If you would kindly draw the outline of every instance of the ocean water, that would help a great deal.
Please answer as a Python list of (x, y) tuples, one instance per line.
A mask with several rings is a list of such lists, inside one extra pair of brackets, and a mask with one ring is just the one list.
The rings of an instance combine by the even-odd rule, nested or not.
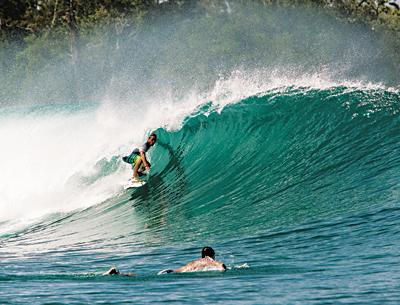
[[(0, 136), (2, 143), (0, 165), (0, 304), (89, 304), (200, 303), (218, 304), (398, 304), (400, 299), (400, 95), (398, 91), (382, 86), (351, 84), (288, 84), (284, 86), (270, 85), (253, 91), (247, 86), (240, 87), (236, 79), (230, 80), (233, 91), (226, 90), (230, 82), (220, 82), (209, 96), (203, 98), (185, 97), (180, 102), (148, 101), (140, 114), (132, 104), (121, 105), (106, 101), (96, 105), (74, 106), (67, 105), (27, 106), (3, 108), (0, 113)], [(131, 175), (130, 167), (121, 161), (121, 157), (143, 142), (152, 129), (159, 135), (158, 143), (149, 152), (152, 168), (145, 187), (125, 191), (122, 186)], [(158, 276), (156, 272), (168, 268), (177, 268), (199, 257), (202, 246), (213, 246), (217, 259), (228, 266), (227, 272), (209, 272)], [(101, 275), (112, 266), (117, 266), (120, 271), (137, 273), (134, 277)]]

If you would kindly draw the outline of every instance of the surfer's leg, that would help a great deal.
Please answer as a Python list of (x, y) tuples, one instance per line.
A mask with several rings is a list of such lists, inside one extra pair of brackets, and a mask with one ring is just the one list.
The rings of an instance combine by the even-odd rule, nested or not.
[(142, 163), (139, 169), (138, 170), (138, 176), (141, 177), (146, 175), (145, 170), (146, 170), (144, 165), (143, 162)]
[(133, 179), (139, 179), (138, 171), (142, 163), (142, 160), (139, 155), (138, 158), (135, 158), (135, 162), (133, 168)]

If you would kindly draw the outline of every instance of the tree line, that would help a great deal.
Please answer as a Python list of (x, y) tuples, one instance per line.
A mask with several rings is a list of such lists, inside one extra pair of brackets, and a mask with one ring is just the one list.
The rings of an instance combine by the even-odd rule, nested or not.
[[(312, 15), (323, 7), (327, 13), (343, 20), (342, 24), (359, 22), (387, 33), (384, 43), (394, 50), (400, 48), (399, 11), (388, 6), (388, 1), (334, 0), (94, 0), (90, 1), (76, 0), (0, 0), (0, 72), (0, 102), (12, 103), (16, 100), (24, 100), (27, 96), (32, 99), (59, 100), (63, 97), (78, 101), (99, 92), (113, 81), (112, 72), (130, 69), (129, 76), (141, 75), (136, 84), (152, 78), (154, 73), (168, 79), (172, 72), (181, 77), (183, 86), (191, 76), (193, 70), (197, 71), (197, 79), (202, 72), (205, 79), (211, 79), (206, 70), (218, 74), (220, 62), (234, 67), (239, 61), (245, 65), (259, 57), (266, 66), (285, 50), (285, 57), (296, 62), (306, 62), (313, 58), (309, 52), (318, 49), (318, 37), (308, 39), (316, 44), (315, 48), (306, 48), (301, 40), (291, 43), (295, 37), (292, 28), (281, 22), (269, 8), (278, 8), (282, 12), (294, 12), (301, 7), (309, 7)], [(242, 24), (247, 23), (249, 17), (261, 32), (242, 33)], [(295, 26), (303, 27), (302, 34), (313, 36), (308, 29), (313, 27), (314, 14), (309, 21)], [(393, 66), (400, 66), (400, 58), (394, 52), (391, 59)], [(193, 23), (187, 20), (196, 19), (197, 33), (189, 28)], [(159, 50), (155, 50), (151, 39), (158, 39)], [(337, 48), (333, 39), (329, 44), (330, 49)], [(242, 11), (228, 14), (236, 6)], [(243, 42), (240, 38), (247, 35), (249, 39)], [(186, 44), (177, 45), (184, 38)], [(174, 23), (179, 24), (179, 28), (174, 28)], [(215, 15), (219, 18), (207, 18)], [(165, 29), (166, 24), (171, 30)], [(285, 48), (288, 43), (291, 47)]]
[[(225, 5), (230, 1), (220, 0), (200, 0), (196, 1), (184, 0), (97, 0), (90, 1), (75, 0), (2, 0), (0, 7), (0, 26), (2, 38), (18, 39), (31, 35), (47, 35), (55, 28), (62, 28), (76, 36), (81, 27), (85, 28), (100, 22), (134, 23), (150, 12), (156, 12), (163, 9), (180, 9), (189, 7), (193, 9), (200, 7), (217, 8)], [(339, 0), (335, 1), (329, 0), (259, 0), (258, 2), (268, 5), (292, 6), (301, 4), (333, 7), (344, 16), (360, 17), (374, 25), (383, 24), (392, 29), (400, 30), (400, 11), (397, 2), (388, 0), (373, 1), (367, 0)], [(246, 1), (238, 0), (245, 3)]]

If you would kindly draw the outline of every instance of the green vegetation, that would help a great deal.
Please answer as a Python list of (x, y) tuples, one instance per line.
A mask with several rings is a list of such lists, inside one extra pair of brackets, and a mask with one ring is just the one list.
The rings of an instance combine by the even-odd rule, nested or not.
[[(61, 100), (78, 101), (92, 97), (95, 92), (104, 93), (105, 88), (113, 82), (112, 71), (120, 71), (131, 77), (139, 70), (141, 77), (137, 83), (162, 79), (164, 83), (170, 81), (183, 90), (187, 81), (198, 82), (199, 78), (208, 79), (213, 73), (217, 78), (221, 65), (232, 67), (236, 65), (251, 66), (257, 57), (267, 65), (271, 63), (281, 64), (301, 62), (304, 66), (319, 58), (322, 66), (339, 61), (342, 54), (331, 53), (329, 57), (315, 51), (322, 48), (334, 50), (339, 47), (346, 50), (346, 45), (340, 46), (341, 41), (340, 32), (329, 26), (330, 21), (326, 21), (325, 32), (314, 36), (323, 17), (318, 16), (317, 8), (324, 7), (327, 13), (343, 20), (343, 23), (363, 24), (380, 32), (379, 39), (392, 50), (400, 49), (400, 30), (399, 11), (386, 5), (384, 0), (375, 8), (375, 1), (347, 0), (334, 1), (324, 0), (245, 0), (230, 1), (226, 0), (171, 0), (167, 1), (147, 0), (4, 0), (0, 8), (0, 68), (4, 73), (0, 77), (0, 102), (9, 104), (24, 99), (55, 101)], [(305, 6), (309, 11), (308, 24), (296, 24), (296, 28), (282, 24), (270, 9), (279, 10), (279, 19), (286, 15), (289, 20)], [(400, 60), (395, 52), (389, 53), (390, 59), (395, 67), (400, 67)], [(231, 16), (229, 12), (237, 4), (242, 8), (253, 7)], [(323, 34), (334, 38), (324, 41), (325, 46), (318, 45)], [(119, 79), (113, 86), (129, 87)], [(295, 33), (312, 33), (305, 38)], [(163, 22), (169, 26), (165, 28), (156, 27)], [(193, 76), (192, 70), (197, 72), (196, 79), (191, 80)], [(170, 74), (180, 76), (171, 81)], [(392, 74), (398, 73), (400, 69), (393, 69)], [(179, 48), (175, 46), (185, 37)], [(372, 55), (371, 60), (382, 60)], [(121, 90), (129, 95), (129, 89)], [(255, 26), (254, 32), (247, 31)], [(205, 40), (209, 42), (209, 46), (204, 45)], [(140, 63), (145, 59), (146, 65)], [(181, 23), (180, 27), (172, 26)], [(247, 24), (247, 30), (242, 28)]]
[[(164, 10), (179, 10), (186, 9), (215, 11), (226, 8), (227, 1), (219, 0), (212, 1), (208, 0), (191, 1), (187, 0), (178, 1), (174, 0), (163, 1), (157, 0), (99, 0), (93, 1), (71, 0), (4, 0), (0, 8), (0, 26), (2, 39), (21, 39), (32, 35), (36, 37), (49, 34), (53, 31), (67, 35), (79, 35), (79, 31), (84, 31), (99, 25), (113, 25), (117, 31), (136, 24), (148, 13)], [(375, 27), (384, 27), (396, 31), (400, 31), (400, 11), (395, 2), (387, 0), (373, 1), (367, 0), (260, 0), (256, 1), (265, 5), (272, 5), (286, 7), (293, 7), (301, 5), (312, 6), (323, 6), (341, 14), (337, 16), (346, 17), (350, 20), (356, 18), (368, 23)], [(246, 1), (231, 1), (233, 2), (249, 3)]]
[[(47, 96), (56, 100), (62, 90), (66, 90), (65, 95), (69, 95), (75, 101), (80, 90), (79, 79), (82, 75), (77, 75), (77, 69), (82, 59), (81, 48), (93, 41), (92, 33), (96, 30), (98, 35), (102, 32), (112, 36), (117, 35), (125, 28), (137, 25), (145, 14), (157, 6), (157, 2), (146, 0), (123, 0), (115, 1), (111, 0), (97, 1), (65, 0), (7, 0), (2, 2), (0, 9), (1, 46), (0, 57), (1, 70), (7, 72), (7, 77), (3, 77), (3, 101), (7, 100), (7, 96), (30, 96), (35, 93), (40, 96), (41, 87), (36, 80), (42, 72), (53, 68), (55, 63), (66, 68), (62, 73), (52, 73), (54, 87), (47, 91)], [(59, 79), (54, 82), (54, 77)]]

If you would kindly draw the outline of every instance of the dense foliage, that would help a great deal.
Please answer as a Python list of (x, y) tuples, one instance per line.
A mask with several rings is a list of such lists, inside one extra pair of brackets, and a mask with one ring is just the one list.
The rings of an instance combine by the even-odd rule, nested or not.
[[(0, 8), (0, 26), (2, 38), (19, 38), (34, 35), (48, 34), (53, 29), (59, 27), (68, 30), (76, 31), (81, 28), (91, 27), (99, 23), (114, 23), (118, 26), (126, 26), (138, 22), (142, 17), (150, 12), (173, 9), (180, 10), (187, 8), (194, 10), (201, 8), (215, 10), (225, 6), (227, 1), (218, 0), (214, 1), (208, 0), (188, 1), (166, 0), (97, 0), (93, 1), (71, 0), (2, 0)], [(394, 30), (400, 30), (400, 12), (398, 2), (387, 0), (379, 1), (357, 0), (340, 0), (336, 1), (330, 0), (259, 0), (258, 2), (268, 5), (288, 6), (307, 5), (317, 5), (337, 9), (342, 15), (354, 18), (359, 17), (375, 26), (383, 25)], [(247, 2), (242, 0), (238, 2)]]
[[(191, 77), (188, 67), (193, 66), (200, 76), (204, 70), (204, 78), (210, 77), (206, 70), (218, 74), (218, 66), (223, 58), (225, 65), (234, 65), (240, 59), (241, 64), (250, 64), (253, 57), (262, 55), (266, 64), (281, 54), (285, 44), (296, 44), (286, 49), (285, 60), (306, 63), (312, 55), (313, 50), (318, 48), (318, 37), (307, 39), (316, 45), (307, 46), (292, 34), (293, 28), (278, 28), (274, 15), (268, 12), (267, 7), (283, 8), (289, 14), (298, 7), (306, 7), (311, 9), (323, 6), (328, 13), (342, 19), (346, 23), (358, 21), (382, 33), (386, 45), (393, 50), (400, 49), (399, 12), (395, 7), (391, 8), (382, 0), (377, 7), (374, 1), (348, 0), (333, 1), (325, 0), (238, 0), (234, 1), (220, 0), (200, 0), (196, 1), (182, 0), (96, 0), (92, 1), (74, 0), (3, 0), (0, 9), (1, 40), (0, 45), (0, 67), (3, 72), (0, 78), (0, 102), (12, 103), (19, 96), (52, 100), (58, 100), (60, 95), (68, 96), (70, 100), (81, 100), (99, 91), (112, 81), (111, 71), (126, 69), (126, 58), (145, 58), (150, 63), (145, 67), (140, 67), (141, 80), (151, 80), (155, 69), (165, 80), (172, 72), (186, 80)], [(257, 16), (249, 11), (234, 15), (234, 20), (227, 14), (235, 2), (244, 6), (251, 3), (264, 6), (266, 12)], [(260, 28), (271, 29), (269, 36), (258, 33), (242, 33), (241, 25), (247, 22), (249, 18)], [(157, 53), (152, 50), (151, 41), (139, 49), (132, 49), (149, 32), (162, 43)], [(167, 17), (167, 24), (188, 22), (188, 25), (169, 31), (165, 29), (158, 31), (156, 24)], [(307, 32), (318, 27), (310, 15), (310, 25), (298, 25), (297, 30)], [(196, 26), (202, 26), (204, 31), (192, 32), (190, 20), (200, 15), (204, 17), (197, 20)], [(186, 37), (185, 46), (175, 49), (174, 45), (182, 37)], [(393, 51), (392, 63), (400, 68), (400, 60)], [(162, 68), (158, 65), (160, 54), (169, 65)], [(214, 45), (204, 53), (204, 44), (208, 39)], [(222, 19), (216, 20), (206, 16), (226, 14)], [(239, 38), (245, 34), (249, 36), (244, 44)], [(332, 41), (326, 48), (335, 48), (336, 41)], [(256, 47), (261, 44), (266, 47), (262, 50)], [(185, 62), (190, 52), (191, 56), (190, 62)], [(219, 28), (218, 34), (212, 29)], [(140, 54), (147, 51), (146, 57)], [(222, 35), (230, 39), (221, 39)]]

